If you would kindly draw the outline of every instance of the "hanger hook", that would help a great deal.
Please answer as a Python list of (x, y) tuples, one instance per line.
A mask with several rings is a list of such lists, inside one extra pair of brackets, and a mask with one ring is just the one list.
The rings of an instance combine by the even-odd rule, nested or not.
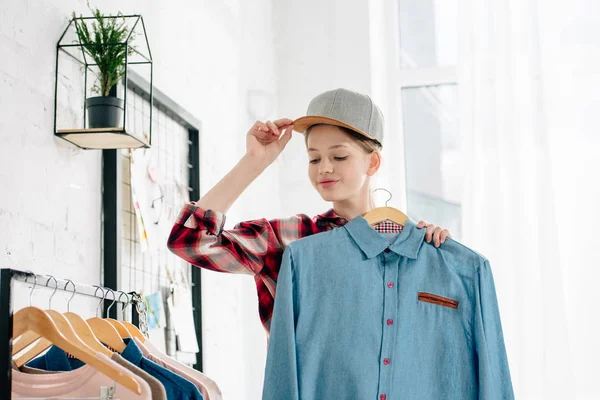
[(46, 275), (49, 277), (45, 285), (47, 288), (50, 281), (50, 280), (54, 280), (55, 284), (55, 287), (53, 292), (49, 299), (49, 309), (52, 309), (51, 305), (52, 299), (54, 296), (58, 288), (58, 286), (57, 281), (55, 277), (51, 275)]
[(100, 307), (103, 303), (105, 299), (105, 293), (103, 289), (99, 286), (95, 285), (92, 286), (97, 288), (94, 293), (94, 295), (95, 297), (99, 289), (102, 293), (102, 298), (99, 303), (97, 307), (96, 313), (96, 317), (98, 317), (99, 309)]
[(69, 283), (71, 283), (73, 287), (73, 291), (72, 294), (67, 303), (67, 312), (70, 312), (70, 303), (73, 298), (75, 295), (76, 291), (76, 287), (74, 283), (69, 279), (67, 279), (66, 282), (65, 286), (63, 289), (65, 292)]
[(386, 202), (385, 205), (387, 207), (389, 202), (392, 198), (393, 197), (392, 193), (388, 190), (384, 188), (378, 188), (373, 191), (373, 193), (377, 192), (378, 190), (382, 190), (386, 191), (389, 195), (390, 196)]
[(118, 291), (121, 293), (118, 298), (118, 301), (121, 301), (121, 298), (124, 294), (127, 300), (124, 305), (123, 304), (122, 311), (123, 315), (125, 315), (125, 311), (131, 302), (131, 301), (127, 293), (123, 291)]
[(30, 292), (29, 298), (30, 304), (31, 307), (32, 305), (32, 296), (34, 291), (37, 284), (37, 275), (31, 271), (27, 271), (27, 272), (29, 275), (33, 275), (34, 279), (34, 283)]
[(114, 304), (116, 301), (116, 297), (115, 293), (112, 289), (108, 288), (106, 288), (107, 292), (106, 291), (106, 295), (108, 295), (108, 293), (112, 293), (113, 295), (112, 303), (109, 306), (106, 311), (106, 318), (110, 318), (110, 314), (109, 313), (111, 308)]

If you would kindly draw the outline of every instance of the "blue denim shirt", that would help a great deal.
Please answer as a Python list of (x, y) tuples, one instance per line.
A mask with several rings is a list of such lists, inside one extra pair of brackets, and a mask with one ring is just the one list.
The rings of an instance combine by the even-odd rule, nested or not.
[[(163, 367), (144, 357), (142, 351), (133, 340), (125, 338), (126, 347), (121, 355), (124, 359), (143, 370), (158, 380), (164, 387), (168, 400), (202, 400), (203, 397), (199, 390), (194, 384)], [(47, 353), (25, 364), (29, 367), (49, 371), (72, 371), (86, 364), (74, 358), (69, 358), (65, 352), (56, 346), (52, 346)]]
[(400, 399), (419, 400), (514, 399), (492, 273), (488, 260), (450, 238), (439, 248), (423, 244), (425, 230), (418, 229), (410, 219), (393, 243), (373, 229), (363, 217), (357, 217), (343, 227), (295, 241), (285, 250), (277, 284), (262, 400), (326, 399), (385, 400)]

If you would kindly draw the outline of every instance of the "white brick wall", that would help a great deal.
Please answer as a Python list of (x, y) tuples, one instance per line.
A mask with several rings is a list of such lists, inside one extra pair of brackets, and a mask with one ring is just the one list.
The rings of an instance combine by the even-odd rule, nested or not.
[(0, 199), (0, 266), (34, 270), (40, 273), (51, 273), (90, 283), (98, 283), (100, 275), (99, 254), (100, 228), (100, 152), (81, 152), (52, 134), (53, 120), (55, 44), (65, 26), (70, 7), (78, 7), (77, 2), (64, 2), (59, 6), (46, 5), (40, 6), (34, 2), (11, 1), (2, 4), (0, 15), (0, 113), (0, 185), (2, 192)]

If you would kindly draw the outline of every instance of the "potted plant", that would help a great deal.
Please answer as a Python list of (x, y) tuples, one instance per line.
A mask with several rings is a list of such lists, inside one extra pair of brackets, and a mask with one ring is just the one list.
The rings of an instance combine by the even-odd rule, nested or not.
[(111, 88), (118, 83), (125, 73), (126, 67), (126, 56), (132, 54), (133, 49), (128, 42), (129, 28), (123, 15), (119, 12), (116, 17), (112, 16), (105, 16), (97, 9), (92, 9), (93, 17), (90, 30), (86, 19), (80, 18), (73, 11), (73, 20), (79, 42), (82, 46), (83, 50), (94, 62), (97, 66), (98, 72), (90, 68), (97, 78), (92, 88), (92, 92), (98, 93), (99, 96), (86, 98), (86, 107), (88, 114), (89, 128), (97, 128), (118, 127), (122, 125), (124, 104), (123, 100), (110, 95)]

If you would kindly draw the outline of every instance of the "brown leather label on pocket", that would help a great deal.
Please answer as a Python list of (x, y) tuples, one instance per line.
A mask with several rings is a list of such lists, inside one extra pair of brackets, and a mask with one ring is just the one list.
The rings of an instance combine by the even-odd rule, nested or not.
[(423, 292), (418, 292), (418, 300), (455, 309), (458, 309), (459, 302), (455, 300), (441, 296), (429, 293)]

